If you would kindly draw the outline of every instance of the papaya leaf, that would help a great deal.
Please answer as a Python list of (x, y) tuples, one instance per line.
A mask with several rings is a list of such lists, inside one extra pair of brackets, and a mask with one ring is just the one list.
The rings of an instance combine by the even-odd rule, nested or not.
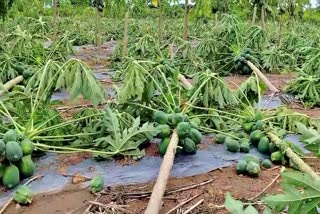
[(300, 140), (304, 143), (306, 148), (310, 151), (314, 153), (318, 156), (320, 156), (320, 132), (314, 129), (310, 128), (308, 128), (303, 124), (299, 122), (296, 123), (296, 124), (298, 132), (301, 134)]
[(260, 214), (258, 212), (253, 206), (249, 205), (244, 211), (244, 214)]
[(243, 203), (241, 201), (237, 200), (236, 200), (233, 198), (232, 197), (228, 191), (226, 194), (226, 197), (225, 204), (227, 211), (228, 209), (229, 213), (234, 214), (242, 214), (243, 212)]
[[(240, 200), (236, 200), (233, 198), (232, 197), (228, 191), (226, 194), (225, 206), (227, 210), (230, 214), (259, 214), (259, 212), (251, 205), (247, 206), (244, 210), (244, 206), (243, 204)], [(269, 213), (268, 209), (266, 209), (265, 213), (267, 214)]]
[(281, 173), (282, 179), (281, 185), (284, 193), (272, 196), (268, 196), (263, 199), (267, 204), (270, 207), (274, 209), (279, 212), (288, 207), (288, 213), (297, 214), (306, 214), (317, 213), (317, 207), (320, 203), (320, 181), (316, 181), (311, 178), (308, 174), (304, 174), (298, 171), (288, 171)]
[(135, 60), (132, 60), (128, 61), (123, 72), (125, 77), (124, 78), (124, 86), (117, 90), (119, 95), (119, 99), (120, 103), (124, 103), (126, 100), (133, 99), (141, 100), (142, 99), (143, 93), (146, 87), (146, 78), (147, 76), (145, 68), (137, 61)]
[(107, 106), (104, 113), (103, 123), (106, 128), (106, 132), (107, 136), (99, 138), (95, 140), (95, 146), (105, 151), (113, 153), (112, 157), (118, 155), (140, 158), (144, 155), (144, 151), (139, 148), (140, 145), (146, 141), (151, 139), (158, 134), (158, 130), (154, 126), (154, 124), (150, 123), (145, 123), (141, 126), (139, 117), (133, 120), (131, 125), (122, 129), (118, 114), (108, 106)]
[(226, 84), (223, 79), (216, 74), (211, 72), (210, 70), (206, 70), (206, 72), (199, 72), (195, 74), (194, 82), (194, 86), (190, 93), (191, 98), (189, 100), (190, 103), (198, 102), (198, 104), (204, 107), (213, 107), (218, 106), (222, 108), (232, 105), (236, 105), (239, 104), (236, 95), (232, 91)]

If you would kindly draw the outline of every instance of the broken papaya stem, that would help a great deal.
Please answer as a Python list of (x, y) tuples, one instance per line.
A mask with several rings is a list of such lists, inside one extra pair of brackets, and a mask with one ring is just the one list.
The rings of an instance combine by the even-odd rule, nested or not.
[[(283, 151), (288, 158), (295, 164), (300, 171), (304, 173), (308, 173), (314, 180), (319, 181), (320, 179), (319, 175), (307, 164), (289, 147), (287, 147), (283, 149)], [(273, 143), (279, 148), (283, 148), (282, 147), (281, 139), (276, 135), (270, 132), (269, 131), (268, 136)]]

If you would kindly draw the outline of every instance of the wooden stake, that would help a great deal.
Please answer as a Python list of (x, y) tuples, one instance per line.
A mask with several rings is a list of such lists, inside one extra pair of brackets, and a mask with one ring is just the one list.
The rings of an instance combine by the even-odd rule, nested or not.
[(178, 134), (176, 129), (174, 129), (172, 136), (162, 163), (160, 169), (159, 174), (151, 195), (145, 214), (157, 214), (160, 212), (162, 201), (163, 196), (165, 192), (167, 184), (174, 162), (175, 155), (179, 140)]

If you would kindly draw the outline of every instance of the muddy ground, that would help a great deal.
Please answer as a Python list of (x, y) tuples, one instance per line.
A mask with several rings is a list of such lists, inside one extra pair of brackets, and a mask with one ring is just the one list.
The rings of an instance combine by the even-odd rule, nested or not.
[[(254, 202), (258, 201), (267, 194), (281, 193), (280, 183), (282, 178), (277, 179), (261, 196), (255, 198), (260, 192), (276, 178), (280, 171), (280, 167), (276, 166), (268, 170), (263, 170), (261, 174), (258, 178), (254, 178), (242, 175), (236, 175), (234, 166), (190, 177), (178, 178), (170, 178), (167, 188), (168, 192), (175, 190), (179, 192), (166, 194), (164, 198), (161, 213), (166, 213), (171, 209), (190, 198), (194, 197), (194, 199), (184, 205), (174, 213), (181, 213), (186, 210), (200, 200), (204, 199), (203, 203), (190, 213), (212, 213), (223, 214), (228, 212), (221, 206), (224, 202), (226, 192), (230, 192), (232, 196), (246, 202)], [(93, 205), (90, 209), (90, 213), (126, 213), (119, 210), (119, 207), (126, 209), (128, 213), (142, 213), (146, 207), (149, 199), (149, 194), (152, 189), (154, 182), (132, 185), (108, 187), (107, 180), (105, 189), (101, 195), (90, 194), (88, 190), (78, 185), (71, 185), (65, 191), (51, 194), (43, 194), (35, 196), (34, 201), (29, 207), (21, 207), (12, 203), (6, 213), (11, 214), (56, 214), (60, 213), (71, 214), (80, 214), (85, 212), (90, 206), (92, 202), (96, 201), (99, 205)], [(306, 160), (316, 171), (320, 171), (320, 160), (311, 158)], [(114, 212), (103, 212), (106, 205), (112, 205), (115, 210)], [(256, 208), (263, 209), (263, 205), (256, 205)], [(180, 191), (184, 187), (192, 188), (188, 190)]]
[[(87, 211), (93, 213), (125, 213), (123, 209), (127, 210), (127, 213), (142, 213), (147, 205), (149, 194), (141, 195), (141, 192), (151, 192), (154, 182), (124, 186), (118, 186), (108, 187), (108, 181), (106, 181), (106, 187), (103, 195), (100, 196), (92, 194), (80, 184), (72, 184), (62, 192), (43, 194), (34, 197), (34, 201), (29, 207), (21, 207), (13, 203), (9, 207), (5, 213), (12, 214), (60, 214), (68, 213), (79, 214)], [(215, 207), (223, 204), (225, 199), (225, 193), (229, 192), (235, 197), (244, 201), (248, 201), (262, 191), (279, 173), (280, 168), (275, 166), (272, 170), (263, 170), (261, 174), (258, 178), (254, 178), (240, 175), (236, 175), (234, 167), (221, 169), (195, 176), (180, 178), (170, 178), (167, 188), (167, 191), (180, 189), (184, 186), (189, 186), (193, 184), (199, 184), (203, 182), (210, 181), (209, 183), (184, 191), (165, 195), (161, 213), (165, 213), (180, 203), (194, 196), (198, 196), (173, 213), (181, 213), (203, 198), (204, 202), (190, 213), (227, 213), (223, 207), (217, 208)], [(108, 72), (109, 59), (115, 47), (115, 42), (109, 42), (104, 44), (101, 48), (96, 48), (92, 46), (82, 47), (78, 49), (77, 57), (85, 61), (95, 70), (101, 72)], [(280, 90), (293, 78), (295, 78), (295, 74), (266, 74), (267, 78)], [(296, 104), (291, 106), (291, 108), (315, 118), (320, 118), (320, 109), (305, 109), (300, 105)], [(225, 78), (232, 88), (236, 89), (236, 85), (240, 85), (248, 77), (242, 76), (232, 76)], [(280, 179), (278, 179), (264, 194), (278, 193), (281, 192), (280, 184)], [(90, 104), (80, 98), (74, 101), (65, 101), (60, 107)], [(306, 159), (316, 171), (320, 171), (320, 162), (316, 159)], [(145, 152), (149, 155), (157, 155), (157, 148), (150, 148)], [(112, 87), (112, 83), (111, 79), (103, 79), (102, 82), (107, 86)], [(113, 208), (115, 212), (106, 212), (103, 207), (107, 205)], [(72, 110), (64, 112), (66, 119), (72, 114)], [(95, 201), (101, 205), (93, 205), (89, 210), (90, 201)], [(132, 193), (140, 193), (138, 194), (132, 197)]]

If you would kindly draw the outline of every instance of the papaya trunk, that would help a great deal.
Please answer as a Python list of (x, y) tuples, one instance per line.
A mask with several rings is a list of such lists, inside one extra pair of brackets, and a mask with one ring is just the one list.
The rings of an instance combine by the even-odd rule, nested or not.
[(128, 52), (128, 46), (129, 34), (128, 36), (129, 32), (129, 11), (127, 11), (125, 17), (125, 27), (124, 32), (123, 47), (122, 58), (125, 58), (127, 56)]
[(100, 11), (99, 13), (98, 9), (96, 9), (95, 24), (95, 32), (96, 46), (100, 47), (99, 46), (101, 45), (100, 30)]
[(184, 28), (183, 39), (186, 40), (188, 39), (188, 22), (189, 14), (188, 5), (189, 1), (187, 0), (185, 0), (185, 8), (184, 23)]
[(261, 28), (264, 29), (265, 29), (265, 7), (263, 4), (261, 7)]
[(151, 195), (145, 214), (156, 214), (160, 213), (161, 205), (163, 196), (165, 192), (167, 184), (174, 162), (175, 155), (179, 140), (178, 135), (176, 129), (173, 132), (172, 136), (162, 163), (160, 169), (159, 174)]
[(279, 40), (281, 40), (282, 26), (282, 22), (283, 18), (282, 20), (282, 15), (280, 15), (279, 20), (279, 36), (278, 41), (279, 39), (278, 44), (282, 44), (280, 43), (281, 41)]
[(58, 32), (59, 18), (59, 0), (54, 0), (54, 22), (53, 41), (55, 41), (57, 37)]
[(280, 92), (279, 91), (265, 76), (254, 64), (249, 61), (246, 61), (246, 63), (259, 77), (267, 86), (271, 92), (276, 93)]
[(4, 84), (4, 90), (0, 91), (0, 96), (2, 96), (7, 91), (14, 87), (14, 86), (18, 84), (24, 80), (23, 76), (17, 76), (17, 77), (11, 80)]
[(173, 47), (175, 45), (172, 43), (173, 44), (169, 44), (170, 58), (172, 60), (173, 60), (175, 55)]
[(161, 0), (158, 0), (159, 6), (159, 25), (158, 38), (160, 43), (162, 39), (162, 33), (163, 19), (162, 8), (162, 4)]
[[(307, 164), (289, 147), (288, 147), (283, 151), (290, 160), (294, 162), (299, 170), (304, 173), (308, 173), (313, 179), (319, 181), (320, 179), (319, 175)], [(268, 136), (273, 143), (279, 148), (281, 148), (281, 140), (274, 134), (270, 132), (269, 131)]]
[(190, 90), (191, 90), (193, 86), (192, 85), (186, 78), (184, 78), (186, 77), (181, 74), (179, 74), (178, 78), (181, 83), (182, 83), (185, 88), (185, 89)]
[(255, 23), (257, 10), (257, 6), (255, 3), (254, 7), (252, 19), (252, 25), (256, 24)]

